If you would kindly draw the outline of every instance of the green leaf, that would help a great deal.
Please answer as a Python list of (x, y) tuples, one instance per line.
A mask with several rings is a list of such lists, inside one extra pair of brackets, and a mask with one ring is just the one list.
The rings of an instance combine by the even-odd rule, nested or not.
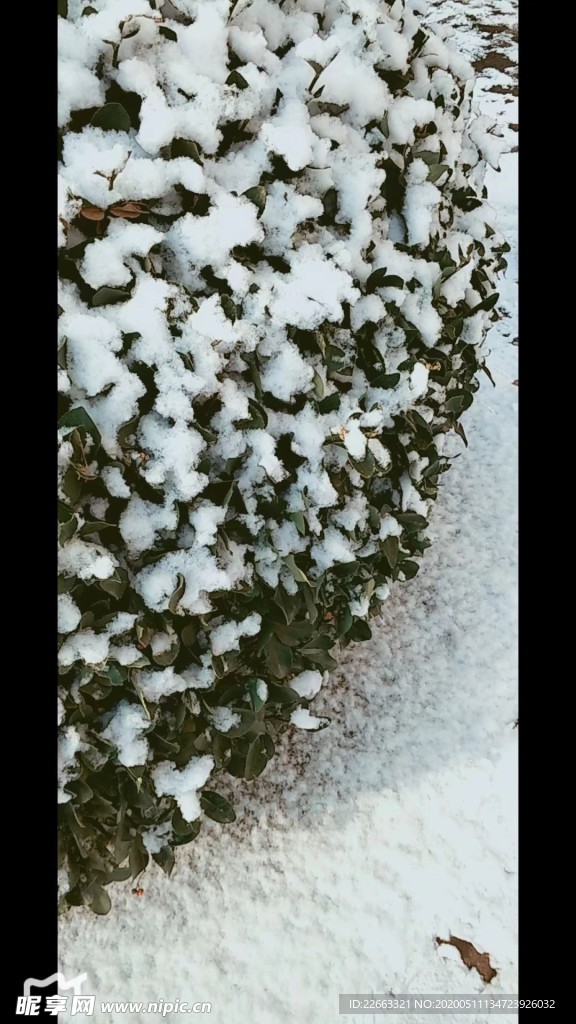
[(188, 821), (184, 818), (179, 808), (176, 807), (172, 816), (171, 823), (175, 834), (180, 837), (185, 837), (195, 838), (199, 833), (201, 829), (201, 824), (199, 819)]
[(293, 622), (291, 625), (285, 626), (278, 623), (274, 623), (274, 632), (280, 641), (284, 644), (291, 647), (299, 647), (301, 643), (309, 640), (314, 630), (313, 624), (307, 621)]
[(122, 288), (115, 288), (104, 286), (96, 291), (92, 298), (91, 303), (92, 307), (97, 307), (114, 304), (126, 301), (131, 297), (130, 291)]
[(57, 424), (60, 429), (67, 428), (82, 428), (93, 438), (95, 445), (95, 455), (101, 445), (101, 435), (94, 422), (83, 407), (77, 407), (71, 410), (61, 417)]
[(118, 599), (122, 597), (128, 585), (128, 579), (126, 571), (120, 568), (115, 570), (114, 575), (107, 579), (99, 580), (98, 584), (103, 591)]
[(140, 836), (131, 845), (129, 853), (129, 863), (132, 879), (134, 879), (145, 870), (149, 862), (149, 854), (144, 846)]
[(112, 663), (105, 669), (100, 671), (98, 674), (105, 677), (112, 686), (120, 686), (125, 684), (127, 677), (127, 670), (118, 666), (118, 665)]
[(490, 296), (484, 299), (469, 311), (466, 315), (470, 316), (481, 310), (488, 311), (492, 309), (497, 303), (500, 296), (497, 291)]
[(278, 678), (283, 678), (289, 674), (292, 668), (293, 656), (291, 648), (279, 641), (276, 636), (272, 636), (267, 644), (265, 654), (267, 665), (272, 674)]
[(101, 915), (107, 915), (111, 908), (111, 900), (104, 888), (96, 883), (92, 883), (85, 892), (88, 897), (90, 909), (96, 914)]
[(289, 554), (282, 559), (284, 563), (288, 568), (296, 581), (310, 584), (309, 581), (305, 574), (296, 563), (295, 558), (293, 554)]
[(431, 166), (428, 173), (428, 180), (432, 183), (436, 182), (444, 173), (451, 170), (448, 164), (441, 163)]
[(301, 535), (304, 536), (306, 535), (307, 526), (305, 517), (302, 511), (298, 511), (289, 514), (292, 521)]
[(231, 86), (235, 86), (242, 90), (248, 88), (248, 83), (244, 77), (235, 69), (228, 77), (225, 84)]
[(308, 619), (313, 623), (315, 623), (318, 617), (318, 610), (315, 596), (315, 592), (312, 587), (309, 585), (301, 588), (306, 603)]
[(425, 517), (416, 513), (409, 512), (407, 513), (400, 513), (395, 516), (397, 520), (409, 533), (423, 528), (427, 526), (427, 521)]
[(433, 151), (424, 151), (414, 152), (414, 158), (421, 160), (429, 166), (438, 165), (440, 161), (440, 153)]
[(325, 192), (322, 198), (324, 217), (328, 220), (332, 222), (334, 221), (338, 211), (338, 193), (336, 188), (332, 187)]
[(97, 110), (93, 116), (91, 122), (92, 126), (101, 128), (105, 130), (112, 130), (128, 132), (131, 127), (131, 123), (129, 115), (125, 108), (119, 103), (114, 102), (106, 104)]
[(325, 387), (323, 379), (318, 372), (314, 369), (313, 382), (314, 392), (314, 396), (318, 401), (322, 401), (325, 391)]
[(172, 41), (178, 41), (178, 37), (176, 32), (170, 28), (163, 25), (159, 27), (159, 33), (166, 38)]
[(110, 881), (125, 881), (131, 877), (131, 872), (129, 866), (125, 867), (117, 867), (113, 869), (108, 877)]
[(266, 205), (267, 195), (265, 187), (261, 185), (257, 185), (250, 188), (243, 193), (244, 196), (254, 203), (259, 211), (259, 217), (263, 212)]
[(466, 435), (463, 427), (461, 423), (457, 421), (453, 426), (454, 431), (460, 436), (465, 446), (468, 447), (468, 443)]
[(404, 280), (398, 276), (394, 275), (388, 275), (387, 268), (379, 268), (368, 277), (366, 284), (366, 292), (372, 292), (377, 288), (387, 287), (404, 288), (405, 284)]
[(152, 855), (154, 860), (162, 869), (168, 877), (171, 875), (175, 862), (175, 857), (173, 851), (168, 847), (164, 847), (159, 852)]
[(258, 685), (260, 681), (257, 679), (250, 679), (246, 685), (246, 691), (249, 695), (253, 711), (257, 712), (264, 706), (265, 702), (259, 695), (258, 690)]
[(339, 636), (343, 636), (348, 633), (352, 626), (353, 622), (353, 618), (348, 606), (347, 605), (337, 619), (337, 631)]
[(68, 12), (68, 0), (58, 0), (58, 15), (63, 18), (67, 18)]
[(236, 814), (232, 805), (227, 799), (218, 793), (213, 791), (204, 790), (201, 794), (200, 799), (200, 803), (203, 810), (206, 815), (213, 820), (223, 823), (231, 823), (236, 820)]
[(236, 321), (238, 313), (236, 305), (230, 296), (226, 294), (220, 296), (221, 305), (227, 319), (233, 323)]
[(401, 376), (399, 372), (395, 372), (390, 374), (384, 373), (379, 374), (369, 382), (370, 387), (375, 388), (388, 389), (392, 389), (396, 387), (399, 381)]
[[(248, 782), (260, 775), (266, 766), (271, 755), (269, 752), (270, 737), (265, 735), (261, 735), (256, 737), (249, 747), (247, 753), (244, 777)], [(274, 749), (272, 742), (272, 754)]]
[(373, 475), (376, 468), (376, 462), (370, 450), (367, 450), (364, 459), (358, 461), (349, 455), (349, 460), (352, 465), (361, 476), (368, 479)]
[(198, 144), (194, 141), (181, 138), (177, 138), (172, 141), (171, 146), (171, 158), (185, 157), (190, 158), (202, 167), (202, 161)]
[(65, 786), (64, 788), (75, 796), (75, 800), (76, 804), (83, 804), (92, 798), (94, 794), (93, 789), (85, 782), (81, 779), (76, 779)]
[(268, 684), (268, 703), (274, 704), (287, 705), (299, 702), (301, 698), (297, 692), (287, 685), (281, 685), (270, 681)]
[(356, 619), (350, 631), (350, 638), (356, 641), (365, 641), (372, 638), (372, 633), (370, 627), (366, 621), (362, 619)]
[(488, 367), (485, 363), (481, 363), (479, 367), (480, 370), (484, 372), (489, 379), (493, 386), (496, 387), (496, 384), (492, 375)]
[(169, 600), (168, 606), (169, 612), (176, 613), (178, 605), (186, 590), (186, 584), (185, 577), (181, 574), (177, 574), (177, 585)]
[(324, 398), (318, 402), (318, 411), (323, 414), (338, 410), (341, 402), (341, 396), (337, 390), (334, 393)]
[(289, 595), (280, 583), (274, 594), (274, 602), (282, 611), (288, 624), (292, 622), (300, 607), (300, 599), (298, 595)]
[(330, 671), (337, 667), (337, 662), (326, 650), (319, 648), (304, 648), (301, 652), (302, 657), (309, 661), (316, 666), (322, 668), (327, 671)]
[(399, 546), (399, 540), (397, 536), (388, 536), (381, 544), (381, 549), (387, 560), (391, 568), (393, 570), (398, 560)]
[(59, 529), (59, 540), (60, 544), (64, 544), (74, 536), (78, 526), (78, 518), (74, 514), (69, 520), (61, 525)]
[(412, 38), (413, 46), (411, 57), (413, 59), (420, 52), (428, 38), (427, 33), (420, 27)]
[(410, 580), (416, 575), (419, 570), (419, 565), (415, 562), (410, 560), (406, 560), (401, 563), (399, 567), (399, 571), (403, 573), (406, 580)]
[(316, 61), (307, 58), (307, 63), (311, 66), (314, 71), (317, 79), (317, 77), (321, 74), (324, 69), (323, 65)]

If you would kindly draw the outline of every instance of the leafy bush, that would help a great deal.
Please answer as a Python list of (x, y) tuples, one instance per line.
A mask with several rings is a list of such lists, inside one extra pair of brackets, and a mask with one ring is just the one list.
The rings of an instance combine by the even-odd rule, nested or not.
[(217, 772), (254, 780), (272, 757), (279, 734), (325, 726), (308, 708), (342, 646), (371, 637), (367, 621), (385, 601), (391, 581), (412, 579), (425, 548), (428, 511), (450, 459), (442, 451), (447, 430), (463, 431), (458, 418), (473, 400), (486, 328), (497, 317), (494, 284), (505, 250), (482, 186), (485, 160), (495, 163), (503, 146), (484, 117), (471, 117), (472, 69), (422, 25), (411, 3), (362, 0), (98, 0), (60, 3), (60, 348), (60, 788), (63, 903), (109, 910), (108, 882), (138, 876), (152, 856), (169, 874), (176, 847), (197, 837), (203, 815), (229, 823), (235, 811), (217, 791)]

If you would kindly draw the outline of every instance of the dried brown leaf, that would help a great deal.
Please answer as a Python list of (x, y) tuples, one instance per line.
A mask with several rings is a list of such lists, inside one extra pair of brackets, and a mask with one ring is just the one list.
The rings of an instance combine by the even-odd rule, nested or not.
[(497, 970), (490, 965), (489, 953), (479, 953), (472, 943), (466, 940), (451, 935), (447, 941), (437, 936), (436, 941), (437, 945), (445, 944), (453, 946), (457, 949), (464, 964), (470, 970), (474, 968), (479, 974), (485, 983), (490, 983), (493, 978), (497, 975)]
[(136, 218), (145, 212), (145, 207), (142, 203), (130, 201), (122, 204), (116, 204), (110, 207), (109, 213), (113, 216), (123, 218), (132, 219)]
[(100, 221), (104, 219), (105, 215), (105, 211), (98, 207), (90, 204), (85, 204), (80, 211), (81, 216), (88, 220), (95, 221)]

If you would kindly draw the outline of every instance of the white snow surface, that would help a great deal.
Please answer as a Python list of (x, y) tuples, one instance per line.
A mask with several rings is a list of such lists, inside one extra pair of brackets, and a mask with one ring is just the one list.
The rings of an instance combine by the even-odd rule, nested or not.
[[(493, 329), (486, 343), (495, 390), (485, 377), (473, 406), (462, 418), (471, 447), (446, 476), (431, 521), (432, 546), (415, 581), (393, 589), (370, 641), (349, 649), (314, 701), (314, 714), (333, 718), (330, 727), (316, 733), (295, 728), (261, 777), (248, 786), (229, 777), (218, 778), (217, 789), (235, 802), (238, 821), (225, 827), (204, 819), (200, 838), (177, 852), (176, 867), (169, 881), (154, 864), (142, 879), (145, 895), (137, 900), (126, 886), (114, 886), (112, 914), (100, 918), (74, 907), (60, 924), (60, 968), (68, 978), (87, 971), (85, 991), (97, 994), (94, 1024), (111, 1024), (113, 1016), (99, 1012), (98, 1000), (210, 1000), (214, 1024), (251, 1019), (257, 1024), (338, 1024), (338, 992), (517, 992), (516, 722), (516, 433), (517, 429), (516, 222), (516, 154), (501, 157), (501, 174), (489, 170), (486, 183), (501, 226), (513, 246), (500, 299), (508, 315)], [(436, 3), (432, 15), (460, 25), (461, 52), (474, 58), (494, 46), (474, 24), (514, 23), (515, 5), (504, 0), (495, 9), (483, 1)], [(483, 79), (483, 106), (512, 136), (516, 109), (513, 89), (491, 91), (508, 76), (489, 68)], [(453, 933), (488, 953), (498, 973), (489, 986), (463, 965), (455, 949), (434, 942)], [(170, 779), (157, 779), (160, 789), (179, 791), (189, 813), (196, 810), (197, 777), (181, 780), (174, 771)], [(126, 1012), (121, 1019), (129, 1024), (150, 1020), (150, 1015)], [(191, 53), (201, 54), (201, 30), (190, 42)], [(405, 1014), (403, 1024), (419, 1024), (429, 1018)], [(258, 39), (244, 40), (257, 61)], [(470, 1024), (485, 1024), (487, 1016), (467, 1015)], [(450, 450), (456, 455), (462, 444), (452, 437)], [(267, 0), (256, 0), (265, 21)], [(453, 1024), (462, 1018), (446, 1014), (442, 1021)], [(354, 1024), (370, 1019), (347, 1017)]]

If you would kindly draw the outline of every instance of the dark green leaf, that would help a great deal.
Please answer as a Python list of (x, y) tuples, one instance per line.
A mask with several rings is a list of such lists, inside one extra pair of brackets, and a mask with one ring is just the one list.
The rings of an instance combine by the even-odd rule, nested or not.
[(379, 374), (369, 382), (371, 388), (392, 389), (396, 387), (400, 379), (400, 373), (396, 372), (390, 374), (384, 373)]
[(400, 572), (404, 573), (405, 580), (410, 580), (416, 575), (419, 570), (419, 566), (416, 562), (409, 560), (405, 560), (400, 564), (399, 568)]
[(115, 288), (103, 286), (94, 293), (91, 302), (92, 307), (97, 307), (114, 304), (126, 301), (130, 298), (131, 294), (128, 290), (121, 288)]
[(246, 685), (246, 692), (249, 694), (253, 712), (258, 712), (265, 702), (260, 696), (258, 692), (259, 687), (262, 683), (262, 681), (255, 679), (250, 679)]
[(152, 855), (154, 860), (162, 869), (168, 877), (171, 875), (175, 862), (175, 857), (173, 851), (168, 847), (163, 847), (161, 851)]
[(381, 544), (381, 548), (391, 568), (393, 570), (397, 562), (399, 550), (399, 540), (397, 536), (388, 536)]
[(201, 829), (201, 824), (199, 818), (189, 822), (184, 818), (179, 808), (177, 806), (173, 813), (171, 821), (174, 832), (177, 836), (184, 837), (196, 838)]
[(366, 621), (361, 619), (356, 619), (354, 622), (350, 631), (350, 638), (356, 641), (365, 641), (371, 639), (372, 635), (370, 627)]
[(269, 758), (266, 741), (270, 737), (258, 736), (250, 745), (247, 753), (244, 778), (249, 781), (260, 775), (268, 763)]
[(96, 883), (92, 883), (85, 892), (88, 897), (90, 909), (96, 914), (101, 915), (105, 915), (111, 910), (111, 900), (104, 888)]
[(204, 790), (201, 794), (200, 799), (201, 806), (205, 814), (210, 818), (218, 822), (225, 823), (230, 823), (236, 820), (236, 814), (232, 805), (225, 797), (213, 791)]
[(220, 296), (221, 305), (227, 319), (233, 323), (236, 321), (238, 313), (236, 305), (230, 296), (224, 294)]
[(202, 165), (202, 161), (198, 144), (194, 141), (181, 138), (177, 138), (172, 141), (171, 146), (171, 158), (185, 157), (190, 158), (200, 165)]
[(267, 664), (272, 674), (278, 678), (283, 678), (290, 673), (292, 667), (293, 657), (291, 648), (283, 644), (273, 635), (267, 645), (265, 655)]
[(340, 408), (341, 396), (337, 390), (334, 393), (324, 398), (318, 402), (318, 411), (323, 414), (327, 414)]
[(169, 40), (173, 41), (177, 41), (178, 39), (177, 33), (169, 27), (163, 25), (159, 27), (159, 33)]
[(288, 686), (269, 682), (268, 685), (268, 702), (284, 705), (289, 704), (296, 703), (301, 700), (300, 695), (294, 690)]
[(95, 112), (90, 123), (94, 126), (107, 130), (113, 130), (127, 132), (131, 129), (130, 117), (127, 111), (120, 103), (112, 102), (105, 105)]
[(370, 275), (366, 283), (366, 292), (372, 292), (377, 288), (387, 287), (404, 288), (405, 284), (404, 280), (398, 276), (394, 275), (388, 275), (386, 268), (379, 268)]
[(58, 422), (59, 429), (66, 428), (82, 428), (93, 438), (95, 445), (95, 454), (99, 448), (101, 443), (101, 436), (99, 431), (94, 422), (83, 407), (78, 407), (64, 414)]
[(236, 70), (233, 70), (226, 80), (226, 84), (230, 86), (235, 86), (242, 90), (248, 88), (248, 83), (244, 77)]
[(497, 303), (500, 297), (498, 292), (494, 292), (492, 295), (484, 299), (469, 311), (466, 315), (470, 316), (481, 310), (488, 311), (492, 309)]
[(149, 854), (139, 836), (131, 845), (129, 853), (129, 864), (132, 876), (133, 880), (144, 871), (149, 862)]
[(250, 188), (242, 194), (255, 204), (259, 212), (260, 216), (265, 209), (267, 196), (265, 187), (261, 185), (257, 185)]

